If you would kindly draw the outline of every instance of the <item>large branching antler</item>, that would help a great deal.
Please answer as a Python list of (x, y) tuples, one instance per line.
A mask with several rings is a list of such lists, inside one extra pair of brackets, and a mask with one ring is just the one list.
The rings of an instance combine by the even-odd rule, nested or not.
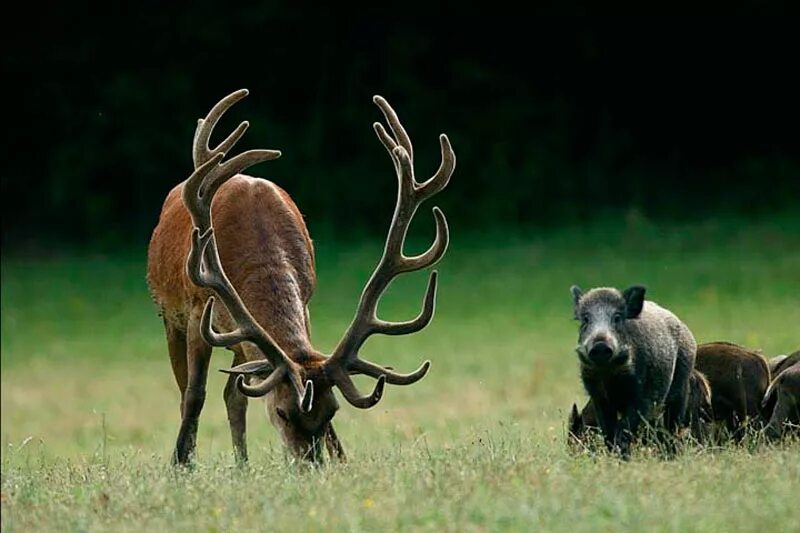
[(272, 366), (272, 371), (260, 384), (253, 386), (244, 383), (244, 376), (239, 375), (236, 382), (239, 391), (248, 396), (263, 396), (287, 377), (297, 390), (299, 405), (304, 412), (309, 411), (313, 400), (313, 383), (309, 380), (303, 385), (300, 366), (291, 360), (253, 317), (226, 275), (221, 264), (211, 218), (211, 207), (215, 193), (228, 180), (252, 165), (280, 157), (281, 153), (275, 150), (251, 150), (240, 154), (226, 162), (222, 162), (226, 151), (230, 150), (248, 127), (248, 123), (244, 122), (214, 150), (209, 150), (208, 143), (212, 131), (222, 114), (235, 103), (247, 95), (249, 91), (242, 89), (224, 98), (212, 108), (207, 117), (199, 121), (194, 140), (193, 152), (195, 171), (184, 184), (182, 198), (193, 222), (192, 244), (187, 263), (187, 272), (192, 282), (199, 286), (213, 290), (226, 307), (236, 326), (234, 331), (222, 333), (215, 332), (213, 328), (215, 297), (210, 297), (205, 306), (201, 322), (201, 333), (208, 344), (219, 347), (229, 347), (245, 341), (251, 342), (257, 346)]
[[(437, 271), (431, 272), (421, 311), (417, 318), (404, 322), (388, 322), (377, 317), (377, 307), (381, 296), (393, 279), (401, 274), (430, 267), (440, 260), (447, 248), (449, 236), (446, 220), (441, 210), (434, 206), (433, 213), (436, 223), (436, 237), (431, 247), (424, 253), (411, 257), (404, 255), (403, 247), (409, 224), (421, 203), (443, 189), (448, 183), (455, 167), (455, 156), (447, 136), (442, 134), (440, 140), (442, 162), (436, 173), (429, 180), (419, 183), (414, 176), (412, 143), (391, 105), (379, 95), (372, 99), (383, 113), (391, 130), (391, 135), (379, 121), (374, 124), (376, 134), (389, 153), (397, 173), (398, 183), (397, 202), (382, 257), (364, 289), (354, 318), (333, 354), (324, 364), (324, 370), (350, 404), (365, 409), (380, 401), (385, 383), (408, 386), (424, 377), (430, 366), (430, 361), (425, 361), (420, 368), (409, 374), (399, 374), (387, 368), (359, 358), (359, 349), (371, 334), (402, 335), (419, 331), (428, 325), (434, 314), (437, 283)], [(378, 379), (372, 394), (364, 397), (360, 394), (349, 376), (351, 372), (364, 374)]]

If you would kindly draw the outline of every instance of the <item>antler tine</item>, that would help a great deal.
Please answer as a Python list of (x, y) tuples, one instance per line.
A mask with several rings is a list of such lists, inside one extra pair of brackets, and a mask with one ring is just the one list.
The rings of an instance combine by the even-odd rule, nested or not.
[[(187, 272), (192, 282), (199, 286), (213, 290), (224, 304), (237, 327), (233, 331), (221, 333), (214, 331), (213, 324), (215, 298), (210, 296), (205, 306), (201, 321), (201, 333), (205, 341), (212, 346), (227, 347), (246, 341), (256, 344), (274, 369), (268, 377), (256, 386), (247, 385), (241, 380), (236, 381), (241, 393), (250, 396), (260, 396), (266, 394), (288, 375), (297, 392), (300, 406), (304, 411), (310, 410), (313, 399), (313, 385), (301, 383), (299, 366), (291, 360), (252, 316), (223, 269), (217, 247), (211, 216), (211, 207), (215, 193), (228, 180), (251, 165), (279, 157), (281, 152), (273, 150), (253, 150), (242, 153), (225, 163), (221, 163), (225, 153), (219, 149), (212, 153), (208, 151), (207, 144), (211, 131), (219, 118), (228, 108), (247, 94), (247, 90), (240, 90), (228, 96), (215, 105), (205, 120), (199, 122), (194, 144), (195, 162), (202, 161), (184, 185), (182, 195), (183, 201), (190, 214), (194, 226), (191, 249), (187, 261)], [(248, 126), (244, 122), (219, 146), (228, 149), (239, 139)]]
[(227, 180), (240, 173), (251, 166), (259, 163), (276, 159), (282, 155), (279, 150), (250, 150), (236, 156), (230, 160), (221, 164), (216, 168), (204, 179), (199, 192), (202, 197), (213, 198), (216, 192)]
[(437, 286), (438, 273), (434, 270), (430, 275), (428, 284), (423, 301), (423, 309), (417, 317), (411, 320), (403, 322), (391, 322), (382, 320), (376, 317), (373, 318), (371, 326), (371, 332), (389, 335), (403, 335), (417, 332), (425, 328), (431, 321), (435, 311), (435, 306)]
[(379, 385), (385, 378), (390, 384), (405, 385), (413, 383), (425, 376), (430, 366), (429, 360), (413, 373), (399, 374), (379, 365), (360, 359), (357, 352), (369, 336), (375, 333), (398, 335), (418, 332), (429, 324), (434, 314), (437, 283), (436, 271), (431, 274), (423, 302), (423, 309), (415, 319), (404, 322), (389, 322), (377, 318), (377, 307), (382, 294), (394, 278), (400, 274), (426, 268), (438, 262), (446, 251), (449, 240), (447, 222), (441, 210), (435, 207), (433, 211), (436, 223), (436, 237), (429, 250), (416, 256), (408, 257), (403, 254), (403, 246), (409, 225), (420, 204), (447, 186), (455, 166), (455, 155), (447, 137), (440, 136), (442, 162), (435, 175), (421, 184), (414, 179), (413, 148), (409, 137), (392, 107), (381, 96), (374, 96), (373, 101), (380, 108), (390, 127), (391, 135), (379, 121), (373, 124), (376, 135), (389, 153), (397, 173), (398, 183), (397, 201), (382, 256), (362, 293), (355, 317), (333, 354), (325, 364), (326, 368), (338, 367), (330, 374), (345, 398), (356, 407), (369, 407), (380, 399), (379, 387), (369, 396), (361, 396), (348, 376), (348, 371), (355, 371), (379, 379)]
[(378, 379), (382, 376), (386, 376), (387, 383), (395, 385), (410, 385), (422, 379), (427, 373), (430, 367), (431, 363), (427, 360), (414, 372), (407, 374), (402, 374), (391, 371), (388, 367), (384, 367), (361, 359), (355, 359), (350, 366), (350, 370)]
[(392, 157), (393, 154), (393, 150), (397, 147), (397, 143), (395, 141), (388, 133), (380, 122), (376, 122), (372, 125), (379, 139)]
[(434, 195), (443, 189), (448, 184), (454, 170), (456, 162), (456, 158), (448, 137), (446, 134), (441, 134), (439, 138), (440, 142), (441, 156), (442, 161), (436, 173), (428, 180), (418, 186), (417, 191), (421, 198), (420, 202)]
[(405, 148), (405, 149), (413, 160), (413, 149), (410, 138), (401, 123), (395, 111), (384, 98), (376, 94), (373, 98), (373, 102), (380, 108), (390, 127), (398, 144)]
[(245, 383), (244, 376), (240, 374), (236, 379), (236, 388), (244, 395), (250, 397), (262, 397), (268, 393), (285, 378), (287, 370), (285, 366), (282, 366), (277, 368), (266, 378), (260, 383), (254, 386)]
[(222, 115), (236, 103), (249, 94), (248, 89), (240, 89), (223, 98), (211, 109), (205, 119), (199, 119), (193, 143), (193, 161), (196, 168), (203, 164), (217, 152), (228, 152), (242, 136), (250, 125), (247, 121), (243, 122), (221, 143), (215, 149), (211, 150), (208, 145), (212, 132)]
[(367, 409), (373, 407), (381, 400), (387, 379), (385, 375), (381, 375), (377, 377), (377, 381), (372, 393), (368, 395), (361, 395), (357, 388), (350, 377), (346, 372), (339, 372), (334, 377), (334, 382), (346, 400), (355, 407), (361, 409)]
[(204, 339), (209, 345), (217, 347), (226, 347), (235, 345), (247, 340), (247, 336), (241, 327), (233, 331), (225, 333), (218, 333), (213, 330), (214, 313), (213, 309), (215, 301), (214, 297), (211, 297), (207, 300), (201, 320), (201, 333)]
[(230, 160), (221, 165), (220, 173), (224, 175), (235, 175), (240, 173), (251, 166), (259, 163), (276, 159), (282, 156), (281, 150), (250, 150), (236, 156)]

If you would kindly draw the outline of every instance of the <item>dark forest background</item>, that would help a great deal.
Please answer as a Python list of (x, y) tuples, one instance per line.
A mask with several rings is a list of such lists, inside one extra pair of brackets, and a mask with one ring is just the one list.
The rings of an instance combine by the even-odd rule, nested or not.
[(800, 41), (796, 21), (775, 19), (623, 19), (399, 16), (385, 13), (349, 18), (286, 11), (286, 6), (267, 2), (239, 8), (201, 0), (185, 7), (140, 5), (126, 8), (43, 7), (35, 17), (9, 21), (9, 45), (3, 54), (6, 95), (4, 156), (2, 162), (3, 247), (51, 244), (106, 245), (143, 244), (152, 230), (166, 192), (191, 173), (191, 141), (196, 122), (219, 98), (238, 88), (248, 87), (252, 94), (229, 113), (217, 131), (217, 140), (246, 118), (252, 126), (237, 148), (281, 148), (284, 157), (251, 170), (287, 189), (305, 215), (313, 236), (326, 232), (341, 236), (384, 233), (394, 199), (395, 183), (391, 163), (370, 127), (381, 116), (370, 100), (374, 93), (389, 98), (414, 140), (418, 176), (430, 175), (439, 163), (437, 134), (449, 133), (459, 162), (451, 186), (437, 199), (452, 224), (471, 229), (528, 225), (551, 226), (634, 212), (653, 219), (701, 219), (719, 214), (754, 215), (796, 208), (800, 192), (800, 85), (797, 74)]

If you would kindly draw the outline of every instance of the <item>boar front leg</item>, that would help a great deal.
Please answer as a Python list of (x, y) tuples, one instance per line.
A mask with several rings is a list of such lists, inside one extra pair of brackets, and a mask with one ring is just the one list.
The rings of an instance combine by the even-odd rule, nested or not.
[(609, 451), (613, 451), (615, 446), (615, 438), (618, 431), (619, 422), (618, 421), (617, 410), (606, 399), (592, 398), (596, 409), (597, 420), (604, 436), (605, 443)]

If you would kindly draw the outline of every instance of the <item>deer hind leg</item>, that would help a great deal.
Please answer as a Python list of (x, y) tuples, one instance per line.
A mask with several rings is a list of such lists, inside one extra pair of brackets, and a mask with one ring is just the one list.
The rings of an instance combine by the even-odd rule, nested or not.
[[(238, 390), (235, 384), (236, 376), (231, 374), (228, 378), (223, 395), (225, 402), (235, 456), (237, 463), (242, 464), (246, 463), (248, 459), (246, 436), (246, 417), (248, 402), (247, 398)], [(232, 348), (234, 354), (232, 366), (240, 365), (246, 361), (245, 355), (241, 345)]]
[(187, 379), (185, 391), (183, 396), (182, 419), (175, 451), (174, 462), (178, 464), (187, 464), (190, 460), (196, 446), (196, 437), (198, 426), (198, 420), (205, 401), (208, 369), (212, 348), (202, 338), (200, 332), (200, 315), (199, 311), (191, 314), (187, 328), (186, 343)]
[(180, 406), (179, 404), (181, 415), (183, 411), (183, 404), (187, 381), (187, 361), (186, 338), (186, 333), (173, 326), (164, 319), (168, 349), (172, 370), (181, 395)]

